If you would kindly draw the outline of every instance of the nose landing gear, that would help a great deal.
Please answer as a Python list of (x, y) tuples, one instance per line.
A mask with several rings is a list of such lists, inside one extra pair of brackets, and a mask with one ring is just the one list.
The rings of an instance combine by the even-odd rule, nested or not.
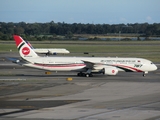
[(146, 72), (143, 72), (143, 77), (147, 76), (145, 75), (148, 74), (148, 71), (144, 71)]

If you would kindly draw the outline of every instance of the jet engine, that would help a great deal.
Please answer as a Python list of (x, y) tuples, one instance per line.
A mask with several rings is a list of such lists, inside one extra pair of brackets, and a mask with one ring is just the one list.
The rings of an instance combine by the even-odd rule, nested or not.
[(118, 69), (115, 67), (107, 67), (103, 68), (103, 73), (106, 75), (116, 75), (118, 73)]

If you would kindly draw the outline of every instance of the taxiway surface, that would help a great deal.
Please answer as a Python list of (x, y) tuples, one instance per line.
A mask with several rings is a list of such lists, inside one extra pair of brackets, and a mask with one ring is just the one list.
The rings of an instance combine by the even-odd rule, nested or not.
[[(46, 75), (45, 71), (23, 67), (12, 63), (1, 58), (0, 65), (0, 120), (6, 120), (10, 119), (15, 120), (25, 120), (34, 119), (41, 120), (39, 119), (78, 120), (133, 120), (160, 120), (160, 69), (154, 72), (150, 72), (146, 77), (142, 77), (142, 73), (129, 73), (121, 72), (116, 76), (93, 75), (95, 77), (84, 78), (86, 77), (77, 77), (75, 72), (54, 72), (50, 75)], [(69, 76), (74, 80), (70, 81), (65, 81)]]

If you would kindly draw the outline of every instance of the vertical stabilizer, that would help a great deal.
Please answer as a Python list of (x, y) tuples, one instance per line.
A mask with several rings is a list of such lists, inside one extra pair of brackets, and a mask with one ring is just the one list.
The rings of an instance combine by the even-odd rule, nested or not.
[(31, 50), (31, 48), (21, 37), (17, 35), (13, 35), (13, 37), (15, 41), (17, 47), (20, 55), (21, 57), (27, 60), (27, 58), (31, 58), (38, 57), (38, 56), (33, 50), (32, 48)]

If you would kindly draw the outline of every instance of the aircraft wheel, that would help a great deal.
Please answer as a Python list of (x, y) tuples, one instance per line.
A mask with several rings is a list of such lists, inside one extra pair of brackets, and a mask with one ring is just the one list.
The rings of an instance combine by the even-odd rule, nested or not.
[(80, 73), (77, 73), (77, 76), (80, 76)]
[(88, 74), (85, 75), (86, 77), (90, 77), (90, 75)]
[(147, 76), (145, 75), (148, 74), (148, 71), (144, 71), (146, 72), (143, 72), (143, 77)]
[(89, 77), (93, 77), (93, 74), (89, 74)]
[(87, 72), (86, 77), (91, 77), (94, 76), (90, 73), (89, 75)]
[(90, 77), (94, 76), (90, 73), (91, 74), (87, 73), (83, 73), (79, 72), (81, 73), (77, 73), (77, 76)]
[(81, 72), (76, 74), (78, 75), (76, 76), (86, 76), (86, 74)]

